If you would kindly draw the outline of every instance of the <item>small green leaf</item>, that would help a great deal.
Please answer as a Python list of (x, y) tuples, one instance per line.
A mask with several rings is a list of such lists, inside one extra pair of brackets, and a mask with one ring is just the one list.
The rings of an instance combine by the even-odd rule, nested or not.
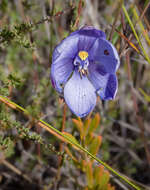
[(0, 151), (2, 151), (3, 152), (5, 157), (7, 158), (13, 155), (14, 153), (14, 142), (9, 138), (11, 137), (2, 138), (1, 136), (0, 141)]
[(84, 139), (86, 135), (87, 135), (89, 127), (91, 122), (91, 118), (87, 118), (89, 119), (85, 120), (83, 128), (84, 128), (83, 131), (83, 137)]
[[(94, 170), (94, 185), (96, 188), (100, 186), (98, 185), (101, 183), (101, 179), (103, 175), (104, 169), (104, 167), (102, 166), (97, 166)], [(98, 188), (98, 189), (99, 189), (100, 188)]]
[(143, 94), (146, 101), (149, 102), (150, 102), (150, 96), (145, 93), (143, 89), (139, 88), (139, 91)]
[(100, 115), (97, 113), (93, 119), (90, 125), (88, 133), (91, 133), (95, 131), (96, 130), (100, 123)]
[[(78, 144), (79, 144), (75, 137), (71, 134), (66, 132), (62, 132), (65, 137), (69, 138), (69, 140), (71, 140), (73, 143)], [(75, 149), (79, 150), (76, 146), (72, 145)], [(68, 143), (68, 140), (66, 139), (65, 139), (67, 143)]]
[(12, 74), (9, 74), (8, 78), (9, 82), (13, 87), (17, 88), (21, 86), (22, 84), (21, 78), (18, 77), (16, 73)]
[(102, 140), (102, 136), (98, 136), (94, 137), (94, 138), (92, 142), (89, 147), (89, 151), (94, 155), (96, 155), (98, 153)]
[(83, 127), (83, 123), (80, 118), (78, 121), (77, 119), (72, 119), (72, 120), (80, 134), (81, 141), (83, 138), (84, 128)]
[(87, 146), (92, 142), (94, 134), (93, 136), (93, 133), (91, 133), (87, 135), (85, 139), (84, 144)]
[(92, 162), (89, 161), (86, 166), (86, 174), (88, 187), (91, 188), (93, 187), (93, 173)]
[(101, 177), (99, 186), (99, 190), (107, 190), (107, 186), (110, 178), (110, 175), (108, 171), (104, 171), (102, 176)]
[(96, 168), (95, 166), (94, 173), (94, 187), (97, 188), (99, 184), (100, 180), (99, 178), (100, 170), (101, 170), (99, 166), (97, 166)]

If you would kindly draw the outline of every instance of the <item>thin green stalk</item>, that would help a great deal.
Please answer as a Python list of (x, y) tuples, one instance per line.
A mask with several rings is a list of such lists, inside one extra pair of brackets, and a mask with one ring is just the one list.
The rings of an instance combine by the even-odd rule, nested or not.
[(133, 10), (133, 14), (135, 18), (137, 23), (139, 23), (140, 28), (142, 32), (142, 34), (145, 38), (148, 44), (150, 45), (150, 39), (148, 35), (149, 34), (145, 32), (145, 30), (144, 26), (141, 21), (136, 10), (136, 8), (133, 8), (132, 12)]
[[(128, 184), (132, 187), (137, 190), (141, 190), (140, 187), (137, 186), (128, 180), (128, 179), (121, 175), (107, 164), (95, 156), (87, 150), (67, 136), (49, 124), (44, 121), (40, 119), (40, 120), (37, 121), (40, 122), (45, 125), (52, 130), (58, 134), (62, 137), (67, 140), (67, 142), (81, 150), (92, 158), (96, 161), (101, 164), (111, 172), (117, 176)], [(0, 101), (8, 105), (8, 106), (11, 105), (10, 107), (16, 109), (21, 111), (26, 115), (30, 117), (31, 117), (31, 116), (26, 109), (25, 109), (17, 104), (13, 102), (7, 98), (0, 95)], [(1, 100), (5, 100), (7, 102), (5, 102)]]
[(127, 11), (124, 5), (122, 5), (122, 8), (126, 17), (133, 32), (135, 37), (137, 40), (141, 49), (143, 52), (145, 58), (148, 62), (149, 63), (150, 63), (150, 59), (145, 50), (137, 34), (134, 26)]

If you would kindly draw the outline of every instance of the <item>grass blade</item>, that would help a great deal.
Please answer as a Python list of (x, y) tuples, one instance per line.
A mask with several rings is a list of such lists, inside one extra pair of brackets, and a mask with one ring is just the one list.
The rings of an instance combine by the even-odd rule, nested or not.
[(141, 49), (145, 58), (148, 62), (149, 63), (150, 63), (150, 59), (145, 50), (139, 38), (134, 26), (126, 9), (124, 5), (122, 5), (122, 8), (125, 15), (127, 19), (132, 30), (134, 35), (137, 40), (137, 42), (138, 42)]

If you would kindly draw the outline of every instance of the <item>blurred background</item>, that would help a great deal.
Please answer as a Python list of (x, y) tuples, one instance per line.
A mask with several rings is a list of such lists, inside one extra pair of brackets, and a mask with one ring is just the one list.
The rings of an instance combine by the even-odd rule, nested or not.
[[(32, 117), (28, 117), (0, 102), (0, 189), (4, 190), (31, 189), (58, 189), (63, 190), (90, 189), (86, 184), (85, 173), (70, 159), (64, 158), (60, 166), (60, 155), (63, 150), (60, 140), (45, 130), (35, 124), (34, 118), (40, 118), (60, 130), (62, 129), (64, 112), (65, 112), (65, 131), (73, 135), (80, 141), (80, 132), (76, 130), (75, 124), (72, 120), (75, 116), (65, 107), (62, 99), (51, 86), (50, 79), (50, 70), (52, 53), (56, 45), (73, 31), (85, 25), (91, 25), (104, 31), (108, 39), (112, 42), (119, 52), (121, 63), (120, 67), (117, 73), (119, 84), (117, 95), (114, 101), (104, 102), (98, 100), (97, 105), (91, 116), (92, 119), (98, 112), (100, 121), (95, 132), (102, 136), (102, 143), (97, 155), (115, 169), (124, 175), (127, 176), (144, 189), (150, 189), (150, 62), (148, 58), (150, 54), (150, 0), (128, 0), (124, 1), (118, 0), (51, 0), (0, 0), (0, 95), (10, 98), (14, 102), (27, 109)], [(110, 182), (116, 190), (123, 189), (132, 189), (121, 182), (116, 177), (110, 176)], [(124, 10), (127, 11), (133, 25), (132, 29)], [(76, 158), (81, 157), (77, 151), (75, 154)], [(123, 4), (126, 9), (121, 9)]]

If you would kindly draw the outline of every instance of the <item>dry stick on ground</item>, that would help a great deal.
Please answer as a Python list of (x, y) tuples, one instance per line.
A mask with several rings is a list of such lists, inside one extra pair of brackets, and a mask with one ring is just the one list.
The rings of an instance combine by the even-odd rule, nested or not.
[(4, 165), (18, 175), (19, 175), (25, 179), (27, 181), (31, 183), (32, 183), (31, 179), (25, 174), (24, 174), (17, 168), (6, 160), (3, 154), (1, 152), (0, 157), (0, 164), (3, 164)]
[(31, 179), (25, 174), (24, 174), (17, 168), (6, 160), (5, 159), (2, 161), (2, 165), (3, 164), (11, 170), (17, 174), (21, 176), (26, 180), (31, 183), (32, 183)]
[[(137, 121), (141, 131), (141, 138), (144, 144), (144, 148), (146, 153), (147, 160), (150, 166), (150, 154), (146, 138), (144, 134), (145, 129), (142, 117), (140, 115), (138, 106), (136, 96), (134, 92), (133, 88), (131, 88), (131, 92), (132, 96), (133, 104), (136, 116)], [(126, 56), (127, 66), (128, 77), (129, 81), (133, 82), (132, 81), (131, 65), (130, 62), (130, 52), (127, 52)]]

